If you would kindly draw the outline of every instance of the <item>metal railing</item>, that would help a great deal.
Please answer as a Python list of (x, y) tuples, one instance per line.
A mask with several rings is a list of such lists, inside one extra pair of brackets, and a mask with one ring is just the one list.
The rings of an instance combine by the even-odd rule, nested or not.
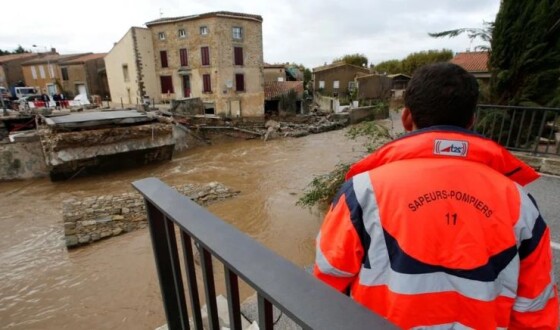
[[(203, 329), (193, 249), (198, 247), (205, 296), (207, 304), (209, 328), (219, 329), (213, 265), (213, 257), (224, 265), (224, 272), (231, 329), (241, 329), (241, 317), (238, 279), (240, 278), (257, 292), (259, 329), (273, 329), (272, 305), (276, 307), (304, 329), (397, 329), (389, 322), (356, 303), (348, 297), (333, 290), (290, 262), (268, 249), (155, 178), (146, 178), (132, 184), (144, 197), (147, 211), (149, 227), (167, 322), (170, 329), (189, 329), (189, 315), (187, 311), (182, 269), (185, 270), (194, 328)], [(179, 228), (183, 258), (183, 268), (180, 261), (175, 226)]]
[(535, 154), (547, 154), (560, 155), (560, 108), (542, 108), (515, 106), (479, 105), (478, 104), (474, 129), (479, 133), (494, 140), (500, 144), (511, 150), (529, 152)]

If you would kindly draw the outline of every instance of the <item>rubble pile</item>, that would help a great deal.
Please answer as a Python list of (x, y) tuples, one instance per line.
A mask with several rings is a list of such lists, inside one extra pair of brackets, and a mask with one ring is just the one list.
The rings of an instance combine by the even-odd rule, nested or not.
[(311, 134), (315, 134), (329, 131), (342, 128), (348, 125), (348, 120), (344, 118), (332, 116), (315, 116), (307, 116), (300, 122), (291, 122), (268, 120), (265, 124), (266, 129), (263, 133), (264, 139), (265, 141), (271, 138), (284, 137), (302, 137)]
[[(106, 238), (146, 227), (147, 223), (144, 201), (139, 193), (134, 192), (117, 195), (94, 196), (83, 199), (68, 199), (63, 202), (63, 217), (66, 246), (73, 247), (94, 242)], [(174, 187), (177, 191), (203, 206), (207, 206), (211, 203), (236, 196), (239, 192), (231, 189), (218, 182), (212, 182), (206, 185), (196, 184), (190, 184)]]

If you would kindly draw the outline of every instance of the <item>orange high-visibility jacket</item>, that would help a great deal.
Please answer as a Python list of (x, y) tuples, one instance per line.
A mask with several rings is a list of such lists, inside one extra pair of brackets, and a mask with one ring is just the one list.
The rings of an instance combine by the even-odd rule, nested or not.
[(402, 328), (469, 329), (557, 329), (559, 308), (552, 264), (549, 229), (540, 215), (535, 202), (521, 187), (539, 177), (537, 173), (496, 143), (469, 131), (453, 127), (438, 126), (417, 131), (385, 145), (352, 167), (345, 182), (332, 204), (318, 235), (314, 275), (339, 291), (349, 290), (352, 298)]

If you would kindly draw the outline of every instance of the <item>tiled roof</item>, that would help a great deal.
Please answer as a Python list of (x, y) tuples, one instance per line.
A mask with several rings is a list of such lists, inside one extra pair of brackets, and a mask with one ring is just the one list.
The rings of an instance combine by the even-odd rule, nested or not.
[(323, 66), (317, 67), (312, 69), (313, 72), (316, 72), (323, 71), (344, 66), (349, 66), (366, 73), (369, 73), (369, 69), (367, 68), (341, 62), (334, 62), (336, 63), (328, 64)]
[(81, 57), (85, 55), (92, 54), (90, 53), (80, 53), (78, 54), (69, 54), (65, 55), (53, 54), (48, 55), (39, 57), (25, 62), (21, 64), (23, 65), (27, 65), (44, 64), (49, 62), (52, 63), (57, 63), (76, 58)]
[(457, 54), (454, 58), (450, 60), (450, 62), (463, 67), (466, 71), (471, 72), (488, 72), (488, 60), (489, 56), (488, 52), (463, 52)]
[(96, 53), (92, 54), (89, 54), (75, 58), (64, 61), (62, 61), (62, 63), (67, 64), (77, 64), (84, 63), (87, 61), (103, 58), (108, 53)]
[(37, 55), (36, 53), (23, 53), (21, 54), (14, 54), (4, 55), (0, 56), (0, 63), (4, 63), (15, 60), (22, 59), (30, 57), (38, 56)]
[(279, 98), (281, 95), (286, 94), (291, 90), (295, 90), (300, 99), (303, 95), (304, 88), (303, 87), (303, 81), (288, 81), (280, 82), (276, 81), (274, 82), (265, 82), (264, 84), (265, 100), (271, 100)]
[(195, 15), (183, 16), (162, 18), (158, 19), (145, 23), (146, 26), (161, 24), (198, 19), (212, 17), (228, 17), (232, 18), (245, 19), (256, 20), (262, 22), (263, 18), (261, 16), (257, 15), (241, 13), (233, 12), (221, 11), (216, 12), (212, 12)]

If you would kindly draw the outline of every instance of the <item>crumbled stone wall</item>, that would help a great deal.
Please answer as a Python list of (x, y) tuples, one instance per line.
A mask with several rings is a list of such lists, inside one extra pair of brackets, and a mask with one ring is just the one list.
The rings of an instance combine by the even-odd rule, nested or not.
[[(82, 199), (68, 199), (63, 202), (63, 217), (66, 246), (73, 247), (94, 242), (99, 240), (146, 227), (147, 223), (144, 201), (140, 194), (136, 192), (131, 192), (118, 195), (93, 196)], [(174, 188), (182, 194), (187, 196), (201, 205), (206, 205), (212, 202), (233, 197), (240, 192), (234, 191), (217, 182), (213, 182), (206, 185), (187, 184)]]
[(43, 155), (40, 141), (32, 141), (30, 142), (4, 143), (0, 143), (0, 181), (8, 180), (27, 179), (43, 177), (48, 176), (48, 170)]

